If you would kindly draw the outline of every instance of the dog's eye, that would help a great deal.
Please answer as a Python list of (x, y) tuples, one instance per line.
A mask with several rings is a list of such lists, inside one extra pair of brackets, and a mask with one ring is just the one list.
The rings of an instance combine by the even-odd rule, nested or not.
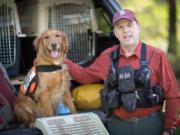
[(60, 37), (59, 33), (58, 35), (57, 33), (56, 37)]
[(49, 39), (49, 36), (45, 36), (45, 39)]

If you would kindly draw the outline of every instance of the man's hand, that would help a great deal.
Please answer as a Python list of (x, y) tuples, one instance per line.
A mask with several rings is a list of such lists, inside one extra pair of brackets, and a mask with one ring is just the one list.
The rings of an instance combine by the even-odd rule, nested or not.
[(162, 135), (170, 135), (168, 132), (164, 131)]

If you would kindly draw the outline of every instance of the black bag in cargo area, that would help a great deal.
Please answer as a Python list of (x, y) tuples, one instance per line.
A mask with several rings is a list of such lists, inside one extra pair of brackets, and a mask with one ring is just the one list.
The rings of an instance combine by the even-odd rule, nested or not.
[(14, 128), (16, 124), (14, 124), (15, 120), (16, 120), (15, 117), (12, 107), (12, 104), (14, 100), (16, 97), (16, 90), (12, 84), (11, 83), (9, 79), (6, 71), (1, 63), (0, 64), (0, 130), (8, 129), (13, 128)]

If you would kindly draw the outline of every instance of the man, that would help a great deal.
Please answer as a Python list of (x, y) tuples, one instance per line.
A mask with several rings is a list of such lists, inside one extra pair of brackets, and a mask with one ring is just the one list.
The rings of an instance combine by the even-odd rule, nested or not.
[(113, 18), (113, 31), (115, 35), (120, 42), (120, 44), (106, 50), (95, 60), (93, 64), (86, 68), (77, 65), (71, 61), (67, 59), (66, 63), (67, 63), (71, 77), (75, 80), (82, 84), (85, 84), (94, 82), (98, 82), (101, 80), (107, 80), (107, 76), (109, 71), (109, 67), (112, 63), (109, 56), (114, 51), (118, 50), (119, 45), (118, 63), (119, 61), (118, 68), (120, 69), (125, 66), (125, 67), (130, 65), (134, 70), (138, 70), (141, 66), (142, 53), (145, 53), (145, 56), (148, 62), (148, 68), (147, 68), (150, 72), (150, 87), (159, 85), (163, 88), (164, 96), (166, 101), (165, 114), (163, 117), (163, 113), (159, 110), (162, 110), (162, 104), (157, 104), (144, 107), (136, 107), (135, 110), (128, 112), (124, 106), (113, 110), (114, 114), (109, 122), (108, 121), (107, 128), (111, 135), (169, 135), (173, 134), (177, 126), (179, 101), (178, 86), (176, 79), (170, 64), (167, 59), (165, 55), (161, 50), (145, 44), (146, 52), (142, 50), (142, 43), (139, 36), (140, 30), (140, 25), (134, 13), (128, 9), (124, 9), (116, 13)]

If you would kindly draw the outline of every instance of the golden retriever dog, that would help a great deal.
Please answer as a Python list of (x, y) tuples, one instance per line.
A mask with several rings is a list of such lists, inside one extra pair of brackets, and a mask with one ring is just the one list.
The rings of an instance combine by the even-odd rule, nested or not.
[(56, 116), (57, 114), (58, 105), (61, 101), (69, 107), (71, 111), (71, 113), (76, 113), (76, 110), (74, 104), (73, 104), (71, 95), (70, 90), (70, 84), (68, 70), (65, 64), (64, 63), (68, 49), (68, 40), (65, 34), (62, 32), (55, 30), (48, 30), (44, 32), (34, 40), (34, 46), (37, 53), (37, 56), (34, 61), (34, 65), (35, 67), (42, 66), (40, 65), (46, 66), (53, 65), (61, 68), (54, 71), (44, 71), (38, 72), (37, 70), (37, 81), (36, 86), (34, 91), (30, 94), (32, 96), (26, 96), (29, 94), (23, 93), (21, 89), (20, 90), (16, 99), (14, 103), (14, 111), (16, 115), (19, 122), (26, 126), (33, 127), (35, 122), (36, 118), (43, 117), (45, 117)]

